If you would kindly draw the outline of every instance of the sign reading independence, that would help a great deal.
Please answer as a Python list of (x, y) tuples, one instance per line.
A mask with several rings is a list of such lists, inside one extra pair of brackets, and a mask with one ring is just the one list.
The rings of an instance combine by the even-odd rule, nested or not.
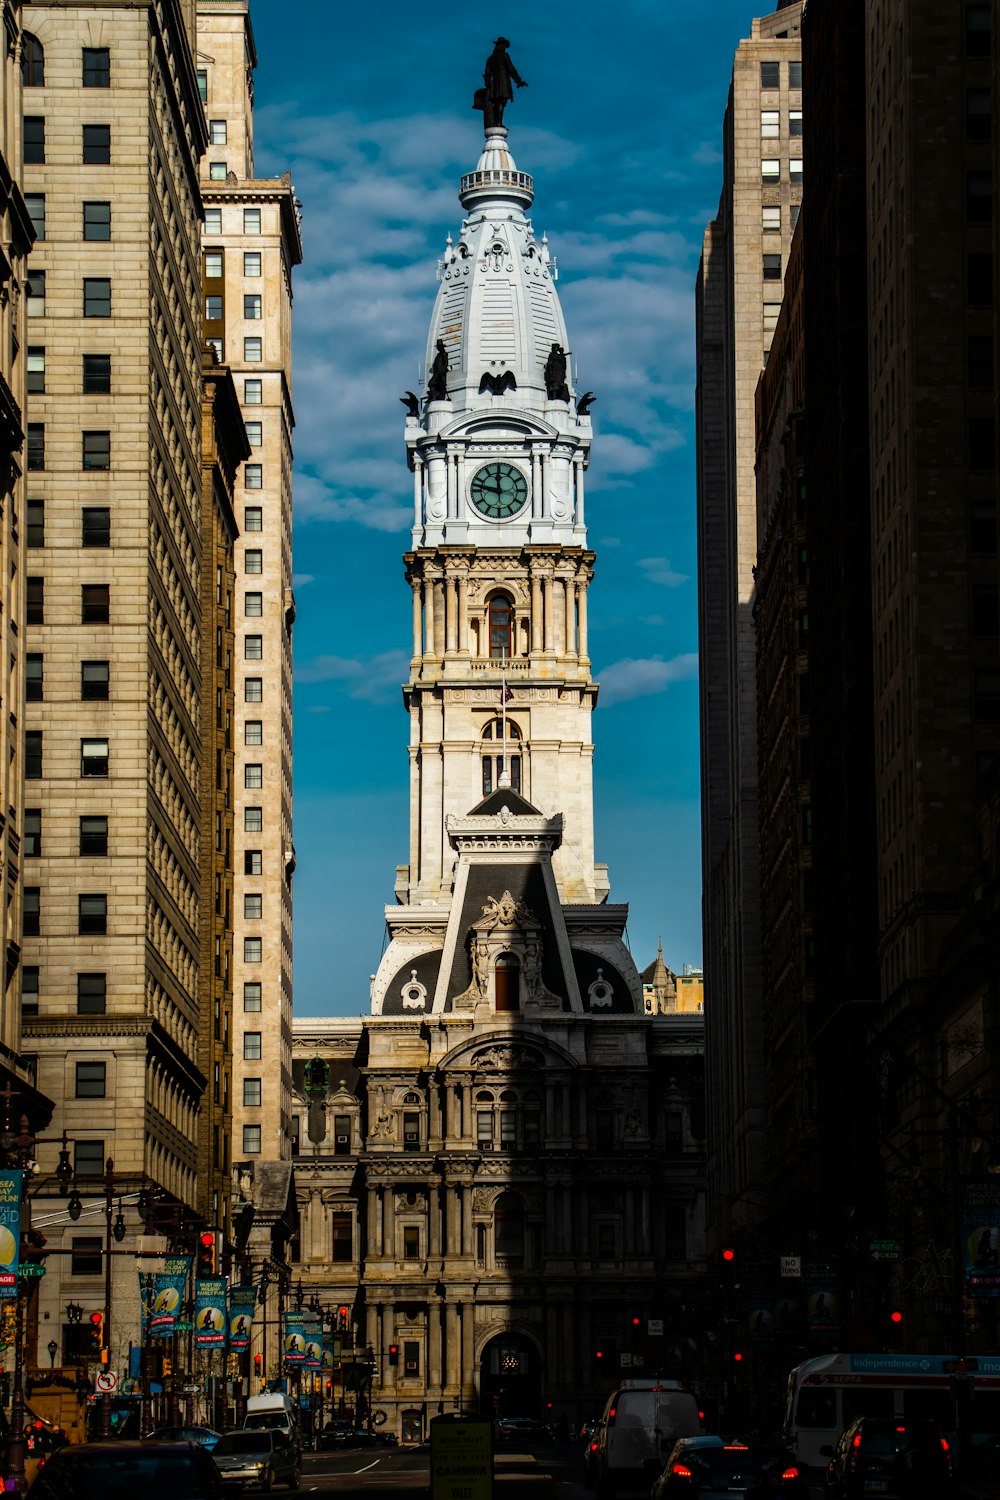
[(0, 1171), (0, 1299), (17, 1298), (20, 1239), (20, 1226), (23, 1173), (20, 1169)]
[(226, 1342), (226, 1283), (224, 1277), (199, 1279), (196, 1284), (195, 1313), (195, 1346), (200, 1348), (211, 1347), (224, 1347)]

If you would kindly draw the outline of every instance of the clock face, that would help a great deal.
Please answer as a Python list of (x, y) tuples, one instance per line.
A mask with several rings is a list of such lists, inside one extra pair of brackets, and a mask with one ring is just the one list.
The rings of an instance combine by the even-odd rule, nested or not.
[(473, 477), (470, 487), (470, 496), (473, 506), (483, 515), (491, 519), (502, 520), (515, 516), (525, 505), (528, 494), (527, 480), (518, 468), (508, 462), (492, 462), (481, 467)]

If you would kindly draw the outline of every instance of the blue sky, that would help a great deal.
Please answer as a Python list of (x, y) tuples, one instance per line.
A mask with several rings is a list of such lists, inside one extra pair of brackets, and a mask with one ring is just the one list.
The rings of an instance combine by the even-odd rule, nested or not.
[[(435, 292), (435, 262), (461, 218), (457, 178), (476, 164), (483, 120), (470, 106), (498, 25), (470, 7), (421, 8), (395, 0), (356, 6), (257, 0), (251, 13), (261, 62), (256, 75), (256, 171), (271, 176), (290, 168), (303, 208), (304, 263), (295, 274), (295, 823), (295, 1010), (297, 1015), (358, 1014), (368, 1011), (368, 977), (378, 965), (396, 865), (407, 861), (407, 719), (399, 689), (407, 674), (412, 622), (400, 554), (408, 547), (412, 489), (405, 463), (399, 395), (416, 384)], [(719, 202), (721, 126), (734, 50), (753, 13), (730, 0), (621, 0), (612, 8), (507, 0), (501, 21), (516, 67), (528, 82), (506, 114), (514, 157), (535, 179), (534, 223), (559, 261), (560, 292), (581, 386), (598, 392), (587, 510), (598, 570), (590, 595), (590, 648), (601, 693), (594, 721), (597, 857), (610, 865), (612, 899), (630, 902), (629, 938), (640, 968), (654, 957), (659, 934), (672, 967), (701, 961), (694, 433), (694, 283), (703, 229)]]

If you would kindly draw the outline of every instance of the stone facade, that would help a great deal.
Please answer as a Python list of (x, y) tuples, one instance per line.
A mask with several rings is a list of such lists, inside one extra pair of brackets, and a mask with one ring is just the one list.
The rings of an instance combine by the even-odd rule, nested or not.
[(252, 79), (257, 60), (246, 0), (202, 0), (198, 5), (198, 74), (208, 120), (210, 142), (200, 175), (206, 214), (204, 246), (205, 336), (233, 371), (252, 450), (237, 484), (235, 507), (240, 534), (236, 542), (235, 649), (233, 662), (235, 779), (232, 1159), (288, 1159), (290, 1148), (292, 953), (292, 627), (296, 610), (292, 590), (292, 467), (291, 330), (292, 274), (302, 255), (297, 204), (289, 177), (262, 180), (254, 176)]
[[(205, 128), (187, 30), (172, 0), (96, 6), (68, 1), (24, 8), (37, 66), (24, 88), (24, 113), (44, 120), (44, 148), (25, 167), (25, 188), (38, 230), (30, 273), (44, 275), (44, 302), (28, 306), (32, 346), (42, 351), (43, 378), (31, 392), (28, 414), (35, 443), (27, 499), (35, 520), (28, 536), (26, 650), (40, 661), (39, 689), (27, 706), (25, 772), (34, 851), (25, 858), (25, 886), (37, 892), (37, 915), (25, 936), (24, 961), (38, 971), (38, 1003), (23, 1021), (43, 1088), (57, 1101), (56, 1127), (68, 1132), (85, 1209), (80, 1228), (55, 1211), (44, 1226), (52, 1248), (68, 1252), (105, 1201), (97, 1179), (111, 1157), (130, 1232), (138, 1226), (133, 1203), (144, 1175), (185, 1206), (196, 1204), (198, 1113), (205, 1081), (198, 1064), (201, 765), (201, 358), (200, 197), (197, 175)], [(89, 1301), (93, 1290), (77, 1256), (52, 1256), (41, 1293), (41, 1340), (55, 1335), (61, 1359), (67, 1346), (61, 1313), (66, 1300)], [(124, 1285), (110, 1353), (116, 1366), (137, 1329), (136, 1277), (122, 1278)], [(39, 1148), (43, 1173), (54, 1167), (56, 1146)]]
[(699, 608), (704, 926), (708, 1088), (713, 1110), (709, 1183), (712, 1219), (724, 1234), (727, 1218), (738, 1224), (754, 1218), (761, 1171), (763, 1062), (759, 902), (755, 650), (752, 622), (753, 569), (757, 553), (754, 394), (778, 317), (784, 273), (801, 197), (802, 123), (800, 28), (802, 5), (797, 1), (753, 22), (750, 36), (737, 49), (724, 128), (724, 180), (718, 215), (706, 230), (697, 286), (697, 387)]

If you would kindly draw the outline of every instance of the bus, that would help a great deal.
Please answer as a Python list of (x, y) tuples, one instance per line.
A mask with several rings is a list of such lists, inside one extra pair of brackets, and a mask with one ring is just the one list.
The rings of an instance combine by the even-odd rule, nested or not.
[[(946, 1431), (955, 1431), (956, 1398), (962, 1381), (955, 1355), (858, 1353), (833, 1353), (806, 1360), (789, 1372), (784, 1423), (784, 1442), (804, 1468), (825, 1468), (831, 1450), (847, 1425), (860, 1415), (936, 1422)], [(1000, 1438), (1000, 1357), (970, 1356), (965, 1361), (968, 1378), (968, 1416), (963, 1425), (974, 1446)]]

